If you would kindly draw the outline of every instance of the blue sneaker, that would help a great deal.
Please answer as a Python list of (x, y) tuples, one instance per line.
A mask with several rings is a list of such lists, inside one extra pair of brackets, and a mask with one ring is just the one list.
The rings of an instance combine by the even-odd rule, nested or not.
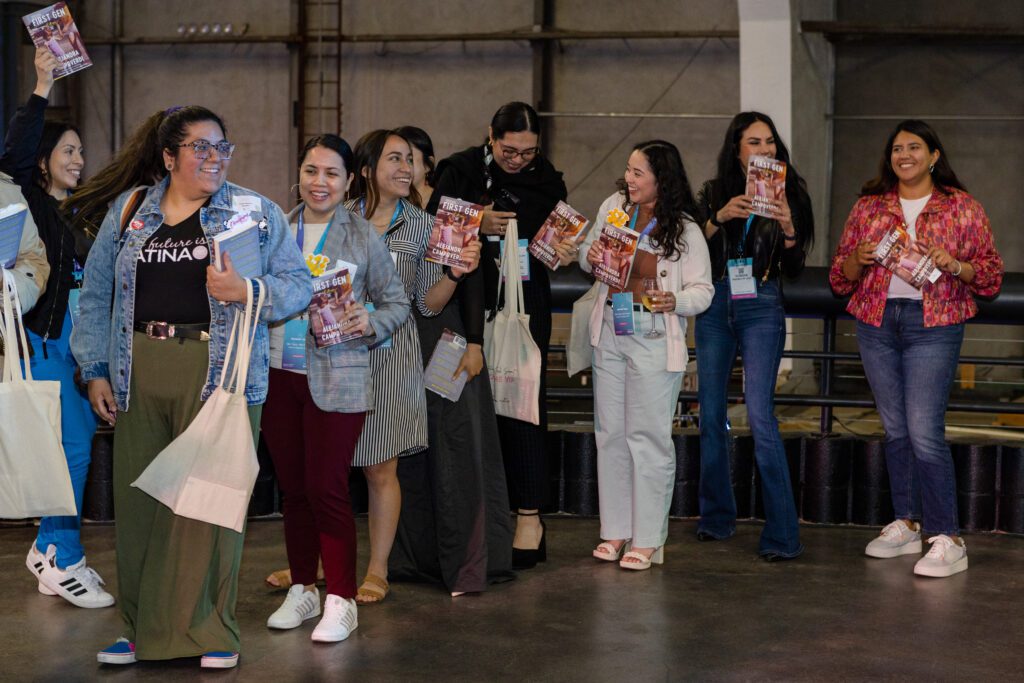
[(237, 665), (239, 657), (239, 652), (219, 651), (213, 651), (203, 655), (201, 659), (201, 668), (215, 668), (224, 669), (233, 668)]
[(112, 645), (97, 654), (97, 661), (102, 664), (124, 665), (128, 664), (132, 664), (136, 662), (135, 645), (126, 638), (121, 637)]

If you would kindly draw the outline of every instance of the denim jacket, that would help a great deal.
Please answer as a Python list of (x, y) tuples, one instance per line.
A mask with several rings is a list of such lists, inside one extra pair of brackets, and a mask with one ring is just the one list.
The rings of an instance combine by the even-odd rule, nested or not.
[[(163, 222), (160, 204), (170, 179), (166, 179), (148, 189), (131, 225), (120, 235), (120, 215), (132, 192), (123, 193), (112, 204), (100, 229), (86, 265), (80, 300), (80, 315), (71, 338), (72, 351), (81, 368), (82, 380), (109, 379), (119, 410), (128, 410), (131, 369), (136, 275), (139, 251)], [(269, 362), (267, 323), (286, 317), (308, 305), (312, 295), (311, 278), (296, 244), (290, 237), (285, 216), (277, 204), (250, 190), (225, 182), (201, 211), (200, 220), (207, 239), (225, 230), (225, 223), (238, 212), (233, 207), (260, 207), (259, 211), (251, 211), (252, 217), (259, 222), (259, 240), (264, 275), (254, 281), (254, 290), (264, 289), (264, 303), (256, 333), (245, 394), (248, 404), (261, 404), (266, 398)], [(222, 304), (209, 296), (211, 316), (208, 375), (201, 398), (206, 401), (219, 379), (234, 318), (245, 308), (239, 303)]]
[[(369, 366), (369, 346), (392, 335), (406, 320), (410, 311), (410, 303), (402, 280), (392, 260), (388, 247), (377, 234), (370, 223), (339, 205), (331, 220), (321, 253), (328, 258), (332, 267), (340, 259), (358, 266), (351, 284), (356, 301), (373, 300), (375, 308), (369, 315), (374, 334), (320, 349), (315, 346), (312, 335), (306, 337), (307, 380), (314, 403), (322, 410), (328, 412), (351, 413), (368, 411), (373, 405), (371, 377)], [(301, 204), (289, 214), (288, 221), (295, 219), (305, 206)]]

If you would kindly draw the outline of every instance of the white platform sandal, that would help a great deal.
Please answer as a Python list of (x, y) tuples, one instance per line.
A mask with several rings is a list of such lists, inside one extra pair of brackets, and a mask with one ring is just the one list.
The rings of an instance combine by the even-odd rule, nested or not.
[(617, 550), (612, 542), (608, 541), (604, 541), (597, 546), (592, 553), (593, 557), (603, 561), (612, 562), (618, 561), (624, 552), (628, 552), (631, 545), (631, 541), (627, 539), (620, 546)]
[[(649, 558), (640, 552), (632, 551), (627, 552), (619, 562), (619, 566), (624, 569), (635, 570), (646, 570), (650, 568), (652, 564), (663, 564), (664, 560), (664, 545), (654, 551)], [(636, 561), (627, 561), (631, 559)]]

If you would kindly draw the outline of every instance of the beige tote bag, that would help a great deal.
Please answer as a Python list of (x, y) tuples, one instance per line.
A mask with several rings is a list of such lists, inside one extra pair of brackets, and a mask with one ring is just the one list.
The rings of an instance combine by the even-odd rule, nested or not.
[(13, 276), (9, 271), (2, 269), (2, 314), (0, 318), (0, 335), (4, 343), (3, 371), (0, 375), (0, 518), (15, 519), (44, 516), (74, 516), (78, 514), (66, 459), (62, 445), (60, 387), (59, 381), (38, 381), (33, 379), (27, 355), (22, 364), (22, 351), (29, 348), (23, 327), (18, 294)]
[(504, 306), (485, 327), (484, 351), (488, 369), (496, 414), (538, 425), (540, 420), (539, 405), (541, 353), (529, 330), (529, 317), (525, 312), (523, 289), (519, 266), (518, 222), (514, 219), (509, 221), (505, 236), (505, 248), (501, 259), (499, 278), (504, 277), (504, 282), (499, 281), (499, 293), (503, 285), (506, 293)]
[[(264, 287), (260, 287), (259, 297), (254, 306), (252, 282), (247, 279), (247, 300), (244, 312), (236, 314), (219, 383), (187, 429), (162, 451), (156, 457), (133, 484), (169, 507), (178, 515), (239, 531), (243, 529), (248, 505), (259, 469), (245, 395), (245, 389), (252, 348), (264, 297)], [(234, 349), (234, 363), (229, 363)]]

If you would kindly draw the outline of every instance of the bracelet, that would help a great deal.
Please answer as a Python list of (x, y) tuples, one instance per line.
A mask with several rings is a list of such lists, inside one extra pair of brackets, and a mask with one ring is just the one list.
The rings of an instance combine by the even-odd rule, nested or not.
[(712, 212), (712, 213), (708, 220), (713, 225), (720, 228), (724, 227), (722, 223), (718, 221), (717, 216), (717, 212)]
[(795, 233), (791, 236), (787, 235), (783, 233), (784, 237), (784, 241), (796, 241), (797, 239), (797, 234)]
[(961, 274), (963, 269), (962, 264), (959, 260), (956, 260), (957, 265), (958, 267), (956, 271), (957, 272), (951, 272), (951, 274), (955, 277), (959, 277)]
[(462, 282), (466, 278), (466, 274), (459, 276), (455, 276), (452, 272), (450, 268), (445, 268), (444, 272), (447, 278), (453, 282), (457, 284)]

